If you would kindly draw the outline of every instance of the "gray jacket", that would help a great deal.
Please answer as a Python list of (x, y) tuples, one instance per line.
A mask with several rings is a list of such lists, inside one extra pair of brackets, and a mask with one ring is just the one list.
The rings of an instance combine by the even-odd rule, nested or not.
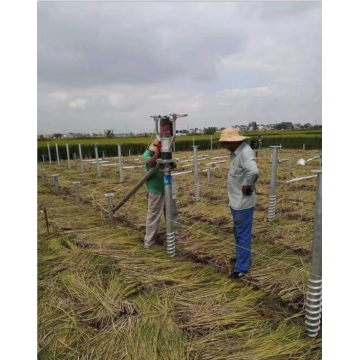
[(259, 174), (253, 151), (249, 145), (244, 142), (229, 156), (231, 160), (228, 177), (228, 183), (227, 187), (228, 191), (229, 205), (233, 210), (242, 210), (251, 208), (255, 206), (256, 199), (255, 186), (252, 194), (248, 196), (242, 193), (242, 186), (254, 185), (259, 178)]

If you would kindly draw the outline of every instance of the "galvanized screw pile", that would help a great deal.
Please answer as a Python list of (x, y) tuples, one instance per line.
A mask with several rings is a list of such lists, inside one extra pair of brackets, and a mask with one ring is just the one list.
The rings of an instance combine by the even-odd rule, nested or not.
[(68, 165), (68, 169), (69, 169), (71, 168), (70, 159), (69, 146), (70, 145), (66, 144), (67, 157)]
[(269, 200), (268, 217), (268, 221), (270, 222), (275, 220), (276, 198), (276, 184), (277, 172), (278, 154), (278, 150), (281, 146), (270, 146), (273, 150), (271, 166), (271, 174), (270, 189)]
[(317, 188), (316, 193), (315, 214), (311, 265), (311, 271), (309, 280), (306, 307), (306, 318), (305, 322), (309, 337), (316, 337), (320, 329), (322, 306), (322, 170), (313, 170), (312, 172), (317, 173)]
[(58, 176), (60, 175), (56, 174), (53, 174), (52, 176), (54, 181), (55, 189), (55, 193), (58, 194), (59, 194), (59, 187)]
[(113, 216), (113, 212), (112, 197), (115, 195), (112, 193), (108, 193), (104, 195), (107, 197), (108, 205), (108, 212), (109, 220), (112, 224), (114, 220)]
[(174, 257), (176, 253), (175, 252), (175, 236), (174, 232), (173, 213), (173, 197), (171, 169), (171, 165), (166, 163), (165, 164), (164, 174), (165, 190), (165, 210), (167, 230), (167, 253), (169, 257)]
[(121, 184), (124, 180), (123, 177), (122, 160), (121, 145), (118, 145), (118, 149), (119, 165), (120, 181)]
[(78, 205), (80, 202), (79, 190), (79, 186), (80, 182), (73, 182), (73, 184), (75, 188), (75, 196), (76, 204)]
[(198, 146), (193, 146), (193, 153), (194, 177), (195, 196), (195, 201), (198, 202), (200, 201), (200, 187), (199, 183), (198, 166), (198, 159), (197, 155), (198, 151)]
[(42, 156), (42, 160), (44, 164), (45, 162), (45, 155), (41, 155)]

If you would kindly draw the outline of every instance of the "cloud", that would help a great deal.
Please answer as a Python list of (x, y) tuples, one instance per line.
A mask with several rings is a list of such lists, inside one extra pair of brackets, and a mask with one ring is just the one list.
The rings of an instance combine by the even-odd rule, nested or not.
[(68, 105), (70, 108), (77, 109), (84, 109), (87, 103), (87, 100), (85, 99), (76, 99), (71, 101), (70, 101)]
[(136, 132), (152, 130), (153, 126), (150, 115), (176, 112), (189, 113), (188, 117), (180, 119), (179, 126), (192, 127), (232, 125), (235, 119), (238, 124), (254, 121), (268, 123), (284, 121), (321, 123), (321, 60), (321, 3), (242, 2), (201, 2), (197, 3), (143, 2), (39, 2), (38, 7), (38, 127), (46, 132), (87, 131), (95, 132), (109, 128)]

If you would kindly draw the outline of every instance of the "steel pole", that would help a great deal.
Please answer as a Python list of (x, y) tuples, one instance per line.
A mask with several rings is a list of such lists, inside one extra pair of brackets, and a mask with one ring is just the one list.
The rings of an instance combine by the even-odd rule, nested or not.
[(96, 160), (97, 170), (98, 176), (101, 176), (100, 166), (98, 153), (98, 149), (97, 144), (94, 145), (95, 151)]
[(211, 134), (211, 150), (213, 150), (213, 138)]
[(104, 196), (107, 197), (108, 207), (108, 214), (110, 223), (113, 223), (114, 221), (113, 212), (112, 201), (112, 197), (115, 195), (112, 193), (108, 193)]
[(194, 139), (194, 134), (193, 137), (193, 146), (195, 146)]
[(305, 151), (305, 144), (303, 144), (303, 151)]
[(58, 194), (59, 194), (59, 185), (58, 176), (60, 175), (56, 174), (54, 174), (52, 175), (53, 179), (55, 188), (55, 193)]
[(315, 213), (311, 264), (311, 269), (308, 287), (305, 322), (309, 337), (316, 337), (320, 329), (322, 306), (322, 170), (313, 170), (313, 172), (317, 174), (317, 187), (316, 192)]
[(70, 145), (66, 144), (67, 157), (68, 165), (68, 169), (72, 168), (71, 167), (70, 159), (69, 146)]
[(49, 159), (49, 163), (52, 164), (51, 156), (50, 147), (49, 143), (47, 142), (48, 153)]
[(42, 156), (42, 160), (44, 164), (45, 162), (45, 155), (41, 155)]
[(83, 157), (82, 154), (81, 144), (79, 144), (79, 150), (80, 166), (80, 170), (82, 174), (84, 171)]
[(165, 164), (164, 176), (165, 192), (165, 211), (166, 215), (167, 237), (167, 253), (169, 257), (174, 257), (176, 253), (175, 248), (175, 239), (173, 219), (173, 198), (171, 170), (171, 164)]
[(193, 156), (194, 174), (194, 178), (195, 196), (195, 201), (198, 202), (200, 201), (200, 187), (199, 183), (198, 166), (198, 160), (197, 156), (198, 152), (198, 146), (193, 146)]
[(288, 158), (289, 164), (288, 163), (289, 167), (289, 170), (291, 173), (292, 169), (292, 158)]
[(278, 154), (278, 150), (281, 146), (270, 146), (273, 150), (272, 156), (271, 169), (270, 191), (269, 198), (268, 219), (269, 223), (270, 222), (275, 220), (276, 198), (276, 186), (277, 174)]
[(77, 205), (80, 203), (79, 187), (80, 182), (73, 182), (73, 184), (75, 188), (75, 201)]
[(60, 161), (58, 148), (58, 144), (56, 142), (55, 146), (56, 148), (57, 162), (58, 167), (60, 165)]
[(119, 170), (120, 178), (120, 182), (121, 184), (124, 180), (123, 176), (122, 159), (121, 145), (118, 145), (118, 149), (119, 165)]

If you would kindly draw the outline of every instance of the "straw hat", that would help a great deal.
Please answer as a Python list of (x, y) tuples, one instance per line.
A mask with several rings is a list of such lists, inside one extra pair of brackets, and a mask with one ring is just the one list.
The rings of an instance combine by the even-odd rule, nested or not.
[(221, 132), (221, 136), (220, 137), (219, 142), (237, 142), (242, 141), (250, 137), (241, 136), (238, 131), (234, 128), (232, 127), (228, 127)]
[(156, 146), (159, 142), (156, 138), (153, 143), (149, 146), (149, 150), (153, 152), (156, 152), (157, 150), (157, 146)]

